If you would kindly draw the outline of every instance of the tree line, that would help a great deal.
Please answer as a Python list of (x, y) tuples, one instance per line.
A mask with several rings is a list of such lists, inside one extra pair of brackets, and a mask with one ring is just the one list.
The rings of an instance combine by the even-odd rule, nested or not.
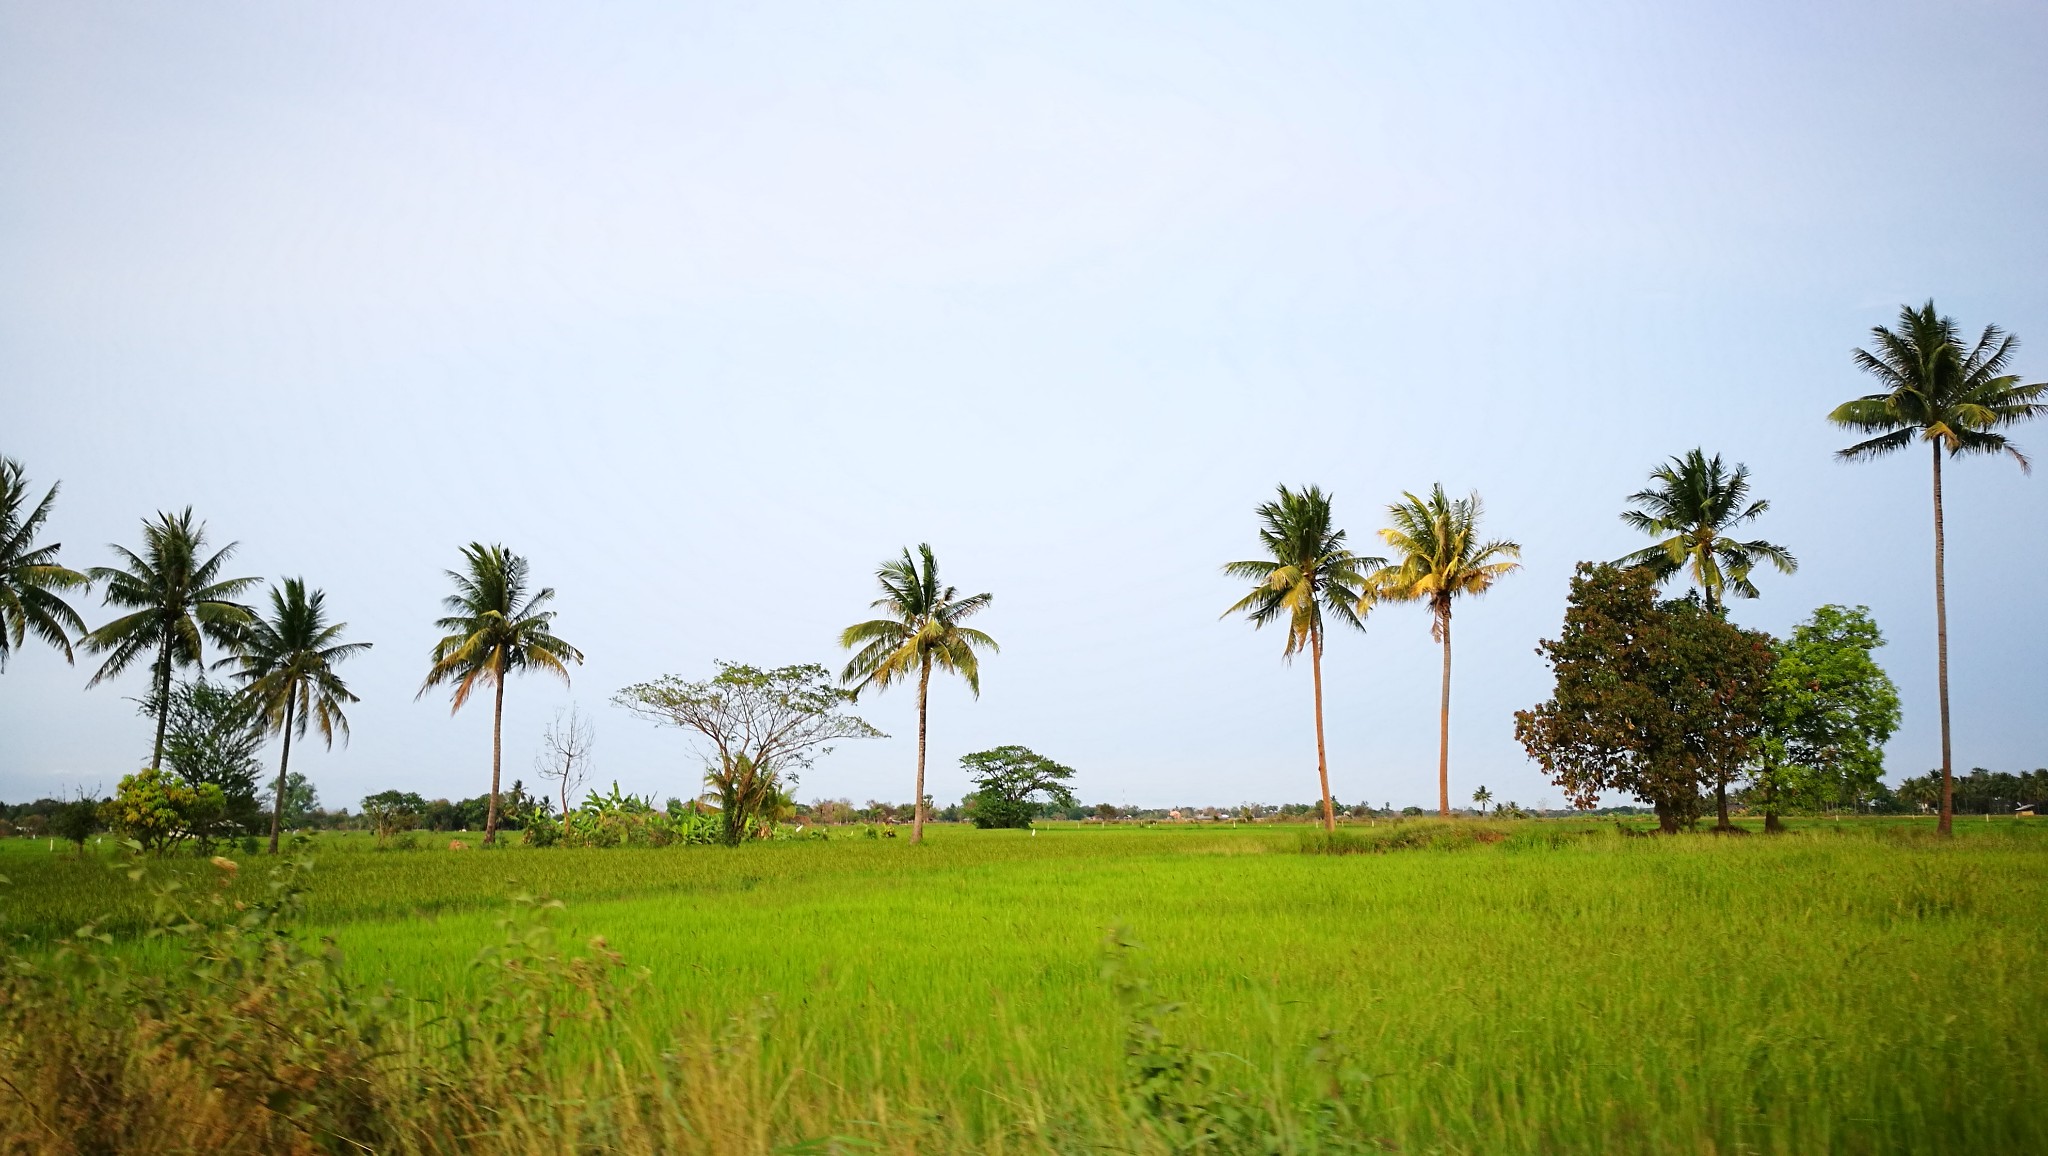
[[(1618, 561), (1579, 568), (1561, 635), (1538, 647), (1558, 680), (1551, 699), (1517, 715), (1516, 733), (1531, 756), (1579, 804), (1618, 790), (1654, 805), (1668, 828), (1693, 822), (1710, 791), (1724, 830), (1731, 787), (1775, 815), (1803, 798), (1876, 779), (1883, 745), (1898, 721), (1897, 695), (1869, 655), (1883, 639), (1862, 608), (1825, 607), (1783, 643), (1728, 623), (1726, 599), (1759, 596), (1753, 577), (1762, 564), (1792, 574), (1798, 562), (1784, 546), (1733, 536), (1769, 508), (1751, 495), (1748, 469), (1697, 448), (1656, 467), (1621, 518), (1657, 541)], [(274, 854), (288, 801), (292, 740), (348, 741), (347, 707), (357, 701), (338, 668), (372, 644), (345, 640), (348, 625), (329, 614), (324, 592), (293, 576), (270, 586), (261, 608), (241, 601), (261, 580), (228, 574), (236, 542), (212, 551), (191, 507), (144, 521), (139, 549), (113, 545), (116, 564), (75, 571), (59, 562), (60, 544), (39, 541), (60, 487), (33, 497), (22, 464), (0, 457), (0, 667), (33, 634), (73, 662), (79, 652), (101, 659), (88, 688), (140, 666), (152, 676), (143, 708), (156, 725), (148, 768), (125, 778), (102, 816), (124, 826), (156, 813), (247, 825), (254, 795), (199, 768), (274, 735), (281, 745), (267, 819)], [(690, 733), (706, 760), (705, 785), (730, 842), (781, 806), (801, 770), (833, 742), (882, 734), (849, 710), (862, 693), (916, 683), (918, 736), (914, 800), (925, 800), (929, 684), (934, 672), (957, 675), (978, 696), (980, 654), (1000, 651), (992, 637), (964, 623), (994, 601), (942, 582), (932, 547), (923, 543), (878, 568), (877, 616), (846, 628), (838, 641), (853, 654), (836, 679), (814, 664), (767, 670), (723, 661), (709, 680), (668, 677), (623, 688), (613, 700), (640, 716)], [(1451, 498), (1440, 484), (1387, 506), (1386, 557), (1354, 554), (1322, 488), (1286, 488), (1256, 510), (1262, 556), (1223, 567), (1252, 588), (1225, 612), (1285, 630), (1284, 658), (1310, 657), (1322, 822), (1336, 823), (1323, 721), (1322, 661), (1329, 627), (1360, 629), (1381, 604), (1421, 604), (1440, 649), (1439, 813), (1449, 815), (1453, 610), (1459, 597), (1481, 595), (1519, 568), (1519, 543), (1480, 537), (1480, 497)], [(1941, 762), (1940, 830), (1949, 831), (1955, 804), (1949, 708), (1942, 461), (1991, 453), (2031, 465), (2001, 430), (2042, 413), (2047, 383), (2024, 384), (2009, 368), (2017, 340), (1991, 325), (1972, 342), (1930, 302), (1872, 330), (1873, 346), (1852, 356), (1882, 387), (1835, 408), (1828, 420), (1866, 436), (1837, 454), (1854, 462), (1925, 444), (1931, 453)], [(454, 713), (485, 689), (492, 707), (492, 765), (482, 841), (493, 844), (502, 821), (503, 699), (511, 675), (534, 670), (567, 680), (583, 653), (554, 632), (553, 588), (533, 588), (528, 560), (497, 543), (464, 546), (416, 698), (445, 687)], [(115, 617), (90, 629), (68, 597), (95, 589)], [(212, 734), (184, 736), (179, 715), (231, 719)], [(1683, 575), (1694, 589), (1685, 599), (1658, 600), (1656, 588)], [(226, 669), (233, 690), (205, 682), (205, 671)], [(913, 843), (922, 839), (926, 805), (911, 813)]]

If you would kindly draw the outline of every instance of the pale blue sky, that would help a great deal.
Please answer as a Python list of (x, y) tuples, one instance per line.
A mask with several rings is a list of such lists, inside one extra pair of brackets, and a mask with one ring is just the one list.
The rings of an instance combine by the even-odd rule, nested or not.
[[(530, 678), (507, 696), (508, 776), (526, 776), (545, 720), (572, 697), (598, 716), (600, 776), (661, 797), (695, 790), (688, 747), (605, 704), (620, 685), (668, 672), (707, 675), (713, 658), (838, 664), (835, 631), (864, 614), (875, 565), (905, 544), (932, 541), (952, 581), (997, 595), (981, 624), (1003, 642), (977, 702), (951, 684), (933, 695), (933, 794), (960, 796), (960, 753), (1020, 741), (1079, 768), (1085, 798), (1133, 803), (1306, 799), (1316, 790), (1307, 667), (1280, 664), (1280, 637), (1216, 618), (1238, 594), (1217, 566), (1252, 551), (1253, 509), (1278, 482), (1323, 484), (1362, 546), (1403, 488), (1480, 489), (1495, 531), (1525, 544), (1527, 570), (1457, 616), (1454, 793), (1559, 800), (1512, 740), (1510, 714), (1548, 691), (1534, 641), (1556, 630), (1571, 564), (1639, 545), (1614, 516), (1654, 462), (1698, 444), (1748, 463), (1774, 508), (1758, 529), (1803, 560), (1736, 617), (1778, 632), (1824, 601), (1871, 605), (1907, 704), (1893, 772), (1935, 764), (1927, 461), (1838, 466), (1826, 410), (1866, 388), (1846, 354), (1908, 300), (2019, 332), (2030, 380), (2048, 376), (2048, 8), (2037, 4), (1395, 5), (430, 5), (376, 6), (0, 4), (0, 450), (65, 488), (52, 526), (73, 565), (98, 564), (154, 510), (193, 504), (247, 575), (303, 574), (376, 650), (352, 664), (354, 745), (294, 752), (332, 806), (393, 785), (459, 797), (488, 785), (488, 713), (415, 700), (447, 567), (467, 540), (505, 541), (559, 590), (560, 630), (590, 655), (571, 688)], [(1956, 759), (2007, 769), (2048, 763), (2046, 480), (1982, 459), (1949, 474)], [(1330, 647), (1331, 778), (1340, 800), (1433, 801), (1436, 656), (1422, 611), (1395, 607)], [(0, 673), (0, 799), (112, 784), (148, 754), (139, 674), (87, 693), (88, 674), (33, 646)], [(894, 739), (846, 746), (806, 775), (800, 796), (909, 797), (914, 698), (898, 690), (862, 707)], [(2048, 453), (2048, 423), (2018, 436)]]

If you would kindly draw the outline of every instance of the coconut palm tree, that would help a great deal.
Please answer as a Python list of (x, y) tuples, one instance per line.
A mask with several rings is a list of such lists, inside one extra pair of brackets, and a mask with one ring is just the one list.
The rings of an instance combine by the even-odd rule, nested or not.
[(350, 729), (342, 707), (359, 701), (333, 669), (338, 663), (371, 647), (370, 643), (341, 643), (347, 623), (328, 623), (322, 590), (307, 590), (302, 578), (290, 578), (270, 589), (271, 614), (257, 618), (247, 627), (239, 655), (236, 675), (244, 684), (242, 692), (261, 713), (268, 728), (282, 737), (282, 748), (270, 830), (269, 853), (277, 855), (287, 786), (288, 764), (294, 730), (302, 739), (312, 724), (330, 748), (338, 731), (346, 743)]
[(1839, 405), (1828, 417), (1835, 424), (1873, 436), (1837, 452), (1839, 458), (1850, 461), (1870, 459), (1908, 448), (1916, 439), (1929, 445), (1932, 470), (1939, 707), (1942, 753), (1941, 834), (1952, 833), (1953, 787), (1946, 628), (1942, 458), (1975, 454), (2005, 454), (2030, 473), (2029, 459), (1999, 430), (2048, 411), (2042, 400), (2048, 383), (2025, 384), (2008, 368), (2018, 339), (1990, 325), (1968, 349), (1953, 318), (1939, 316), (1931, 300), (1918, 310), (1902, 305), (1897, 328), (1873, 327), (1874, 351), (1858, 349), (1852, 354), (1856, 366), (1880, 380), (1883, 389)]
[(442, 601), (450, 615), (436, 621), (436, 628), (448, 632), (432, 649), (430, 669), (415, 699), (441, 684), (453, 683), (451, 714), (461, 709), (477, 686), (486, 684), (494, 690), (492, 777), (483, 844), (495, 844), (498, 823), (502, 756), (502, 728), (505, 681), (509, 675), (530, 669), (551, 673), (569, 683), (568, 663), (582, 663), (580, 650), (550, 632), (555, 612), (541, 609), (556, 596), (552, 587), (528, 595), (528, 561), (499, 545), (471, 544), (463, 549), (463, 571), (446, 571), (456, 590)]
[(875, 573), (883, 594), (870, 605), (886, 616), (849, 626), (840, 636), (841, 647), (857, 650), (840, 677), (858, 693), (870, 687), (881, 689), (916, 672), (918, 680), (918, 748), (912, 843), (921, 843), (925, 814), (925, 780), (929, 681), (934, 667), (961, 675), (976, 698), (979, 692), (977, 648), (999, 653), (1000, 648), (989, 635), (960, 623), (992, 603), (990, 592), (961, 597), (955, 587), (941, 584), (931, 546), (920, 543), (915, 559), (906, 547), (901, 557), (884, 563)]
[(1654, 485), (1629, 496), (1628, 501), (1639, 507), (1621, 513), (1623, 522), (1662, 541), (1624, 557), (1616, 565), (1649, 569), (1662, 582), (1684, 571), (1701, 591), (1710, 609), (1722, 610), (1728, 591), (1746, 599), (1759, 596), (1750, 576), (1758, 562), (1767, 561), (1784, 574), (1795, 573), (1798, 561), (1785, 548), (1762, 540), (1738, 541), (1726, 533), (1761, 516), (1770, 507), (1766, 499), (1749, 500), (1749, 470), (1740, 462), (1730, 471), (1718, 454), (1710, 458), (1699, 447), (1650, 471)]
[(1489, 789), (1482, 785), (1473, 793), (1472, 800), (1480, 806), (1482, 818), (1485, 814), (1487, 806), (1491, 801), (1493, 796)]
[(74, 658), (71, 636), (87, 633), (83, 620), (58, 592), (88, 587), (88, 576), (57, 564), (60, 543), (38, 545), (35, 541), (51, 511), (60, 484), (53, 484), (33, 509), (28, 505), (29, 488), (21, 462), (0, 456), (0, 672), (13, 652), (23, 645), (30, 631), (61, 652), (69, 664)]
[(221, 578), (221, 572), (239, 544), (231, 542), (203, 560), (206, 525), (194, 521), (190, 506), (177, 515), (160, 512), (155, 520), (145, 520), (143, 548), (140, 553), (116, 545), (111, 547), (125, 563), (120, 567), (94, 567), (87, 572), (91, 581), (102, 586), (104, 604), (133, 611), (88, 633), (80, 642), (88, 652), (109, 655), (87, 687), (120, 674), (143, 656), (154, 653), (153, 687), (148, 706), (158, 722), (150, 766), (161, 767), (173, 667), (201, 666), (206, 641), (232, 651), (238, 647), (244, 630), (254, 618), (249, 608), (232, 600), (259, 580), (253, 577)]
[(1277, 499), (1258, 506), (1259, 540), (1269, 557), (1229, 563), (1222, 568), (1229, 577), (1255, 582), (1254, 588), (1223, 614), (1244, 613), (1257, 628), (1284, 621), (1287, 632), (1283, 661), (1305, 650), (1311, 657), (1317, 753), (1325, 829), (1334, 831), (1334, 807), (1330, 793), (1323, 714), (1321, 663), (1325, 641), (1325, 614), (1340, 623), (1363, 630), (1361, 612), (1369, 602), (1366, 573), (1384, 566), (1385, 559), (1355, 556), (1345, 545), (1346, 532), (1333, 526), (1332, 498), (1313, 485), (1298, 492), (1279, 486)]
[(1483, 595), (1502, 577), (1519, 569), (1520, 545), (1508, 540), (1481, 541), (1476, 537), (1484, 509), (1476, 492), (1465, 499), (1449, 500), (1439, 482), (1425, 499), (1404, 492), (1403, 500), (1387, 508), (1393, 525), (1379, 533), (1399, 553), (1399, 561), (1370, 575), (1366, 598), (1427, 602), (1432, 616), (1432, 637), (1443, 645), (1441, 690), (1439, 779), (1441, 816), (1449, 817), (1448, 752), (1452, 660), (1451, 629), (1453, 602), (1459, 595)]

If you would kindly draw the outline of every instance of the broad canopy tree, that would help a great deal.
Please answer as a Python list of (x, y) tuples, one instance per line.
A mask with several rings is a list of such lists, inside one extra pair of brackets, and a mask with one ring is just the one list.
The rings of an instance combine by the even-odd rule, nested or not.
[(1822, 606), (1788, 638), (1774, 643), (1775, 658), (1749, 794), (1751, 802), (1764, 810), (1767, 831), (1780, 830), (1779, 815), (1787, 809), (1814, 809), (1854, 802), (1875, 792), (1883, 774), (1883, 749), (1901, 720), (1898, 690), (1872, 654), (1885, 641), (1866, 607)]
[(1075, 806), (1075, 799), (1068, 782), (1077, 772), (1021, 745), (1008, 745), (963, 756), (961, 763), (977, 787), (968, 799), (974, 824), (981, 829), (1028, 828), (1045, 804), (1062, 809)]
[(641, 718), (694, 733), (706, 762), (704, 783), (719, 799), (725, 843), (737, 844), (795, 783), (795, 775), (839, 740), (887, 737), (848, 710), (856, 695), (836, 685), (826, 668), (812, 663), (767, 669), (720, 660), (716, 676), (695, 682), (675, 675), (622, 688), (613, 700)]
[(1739, 629), (1695, 599), (1658, 603), (1655, 576), (1646, 570), (1581, 563), (1574, 578), (1562, 633), (1537, 647), (1557, 678), (1552, 698), (1515, 716), (1516, 738), (1577, 807), (1592, 808), (1604, 792), (1621, 792), (1653, 806), (1666, 833), (1694, 824), (1702, 810), (1704, 790), (1737, 778), (1750, 756), (1763, 723), (1772, 654), (1765, 635)]

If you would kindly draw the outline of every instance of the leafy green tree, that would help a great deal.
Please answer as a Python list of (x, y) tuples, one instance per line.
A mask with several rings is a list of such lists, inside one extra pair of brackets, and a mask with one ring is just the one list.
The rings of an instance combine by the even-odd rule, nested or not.
[(29, 507), (29, 488), (21, 462), (0, 456), (0, 672), (15, 649), (20, 649), (31, 631), (73, 661), (72, 636), (86, 634), (85, 623), (59, 592), (88, 587), (88, 576), (58, 564), (59, 543), (39, 545), (36, 540), (48, 518), (60, 486), (54, 483), (35, 506)]
[(1382, 539), (1397, 552), (1397, 562), (1370, 577), (1361, 611), (1374, 599), (1426, 602), (1432, 615), (1432, 637), (1443, 646), (1440, 710), (1440, 749), (1439, 765), (1440, 815), (1449, 818), (1448, 756), (1452, 658), (1451, 633), (1453, 602), (1459, 595), (1483, 595), (1501, 578), (1519, 569), (1520, 545), (1508, 540), (1481, 541), (1477, 535), (1484, 508), (1477, 492), (1461, 500), (1449, 500), (1439, 482), (1426, 499), (1404, 492), (1404, 500), (1389, 507), (1390, 528), (1381, 530)]
[(1325, 641), (1325, 616), (1363, 631), (1357, 608), (1365, 601), (1369, 572), (1384, 568), (1386, 559), (1354, 555), (1345, 545), (1346, 532), (1334, 526), (1331, 497), (1314, 485), (1297, 492), (1280, 486), (1277, 499), (1263, 504), (1255, 511), (1260, 523), (1258, 536), (1267, 558), (1227, 563), (1223, 570), (1228, 576), (1255, 583), (1254, 588), (1223, 614), (1244, 613), (1256, 628), (1283, 622), (1288, 633), (1282, 659), (1290, 662), (1295, 654), (1305, 651), (1311, 656), (1315, 730), (1325, 830), (1334, 830), (1334, 807), (1330, 792), (1323, 714), (1321, 663)]
[(416, 698), (440, 684), (453, 684), (451, 712), (459, 711), (479, 684), (494, 690), (492, 770), (490, 800), (483, 844), (494, 844), (499, 823), (504, 689), (507, 676), (530, 669), (551, 673), (569, 683), (568, 663), (582, 663), (583, 653), (551, 632), (555, 612), (541, 609), (556, 596), (552, 587), (528, 595), (528, 561), (499, 545), (471, 544), (463, 549), (464, 570), (445, 572), (457, 589), (443, 601), (450, 614), (436, 622), (436, 627), (448, 633), (433, 647), (430, 670)]
[(825, 667), (809, 664), (766, 670), (720, 660), (717, 674), (709, 680), (691, 681), (673, 675), (621, 689), (613, 701), (644, 719), (693, 732), (701, 740), (706, 758), (705, 784), (719, 798), (725, 843), (737, 845), (757, 823), (789, 807), (787, 792), (799, 771), (840, 740), (887, 736), (846, 710), (855, 700), (855, 693), (835, 685)]
[(1076, 771), (1019, 745), (1009, 745), (966, 755), (960, 760), (978, 789), (971, 795), (973, 823), (979, 828), (1028, 828), (1044, 806), (1063, 809), (1075, 806), (1075, 800), (1068, 783)]
[(367, 796), (361, 800), (361, 813), (370, 823), (380, 843), (388, 841), (394, 834), (412, 829), (418, 825), (427, 808), (426, 802), (419, 794), (392, 789)]
[(1876, 792), (1883, 772), (1883, 748), (1900, 723), (1901, 711), (1897, 689), (1872, 654), (1885, 642), (1867, 607), (1822, 606), (1788, 638), (1777, 643), (1750, 794), (1765, 813), (1767, 831), (1780, 830), (1779, 814), (1789, 807), (1821, 807), (1853, 801)]
[(1621, 513), (1624, 523), (1662, 541), (1627, 556), (1617, 564), (1647, 569), (1661, 582), (1684, 572), (1701, 591), (1710, 610), (1723, 608), (1728, 591), (1746, 599), (1759, 596), (1750, 576), (1759, 562), (1768, 562), (1786, 575), (1796, 572), (1797, 560), (1786, 548), (1763, 540), (1741, 541), (1728, 536), (1728, 531), (1761, 517), (1770, 507), (1765, 499), (1750, 500), (1749, 468), (1739, 462), (1730, 472), (1718, 454), (1710, 458), (1699, 447), (1652, 470), (1653, 485), (1628, 497), (1638, 507)]
[(208, 830), (224, 812), (225, 802), (221, 789), (213, 784), (188, 784), (166, 772), (153, 767), (122, 778), (114, 798), (101, 805), (100, 816), (107, 826), (140, 844), (145, 851), (162, 855), (182, 842)]
[(870, 604), (886, 616), (849, 626), (840, 636), (841, 647), (857, 650), (840, 677), (858, 693), (869, 688), (883, 689), (915, 672), (918, 679), (918, 750), (912, 844), (920, 843), (927, 810), (924, 806), (929, 682), (934, 667), (960, 675), (978, 699), (978, 648), (1000, 653), (1000, 648), (988, 634), (960, 624), (992, 603), (990, 592), (961, 597), (955, 587), (941, 583), (931, 546), (920, 543), (916, 559), (907, 548), (900, 558), (884, 563), (876, 574), (883, 596)]
[[(304, 774), (294, 771), (287, 774), (282, 791), (282, 823), (287, 828), (298, 828), (318, 812), (317, 789)], [(277, 811), (279, 790), (273, 785), (266, 788), (262, 797), (262, 810)]]
[(346, 643), (339, 641), (348, 624), (328, 622), (322, 590), (307, 590), (302, 578), (288, 578), (270, 590), (271, 614), (253, 619), (246, 629), (236, 674), (244, 683), (243, 691), (269, 729), (282, 737), (281, 754), (270, 827), (269, 853), (277, 854), (283, 821), (284, 785), (294, 731), (302, 739), (313, 724), (330, 749), (337, 731), (346, 743), (350, 730), (342, 707), (358, 701), (334, 669), (340, 662), (371, 647), (371, 643)]
[[(212, 784), (220, 788), (223, 798), (222, 822), (237, 832), (253, 830), (258, 819), (256, 755), (265, 736), (257, 705), (223, 685), (201, 677), (175, 682), (169, 702), (170, 717), (164, 732), (163, 766), (188, 785)], [(213, 832), (194, 832), (205, 837)]]
[(1879, 379), (1883, 389), (1842, 404), (1829, 414), (1830, 422), (1872, 436), (1837, 452), (1841, 460), (1867, 460), (1909, 448), (1917, 440), (1929, 445), (1932, 471), (1939, 714), (1941, 730), (1943, 785), (1938, 830), (1951, 833), (1953, 813), (1953, 771), (1948, 680), (1942, 468), (1943, 454), (1956, 459), (1968, 454), (2006, 454), (2030, 473), (2029, 459), (2000, 430), (2044, 413), (2048, 383), (2024, 384), (2008, 369), (2018, 340), (1995, 326), (1986, 326), (1976, 343), (1967, 348), (1955, 320), (1938, 314), (1931, 299), (1920, 310), (1902, 305), (1897, 328), (1873, 327), (1874, 351), (1859, 349), (1852, 354), (1857, 367)]
[(118, 675), (141, 658), (154, 654), (152, 712), (158, 723), (150, 766), (161, 768), (173, 668), (202, 666), (206, 641), (232, 651), (240, 645), (242, 633), (254, 618), (249, 608), (232, 600), (259, 580), (252, 577), (222, 578), (221, 573), (237, 546), (233, 542), (204, 559), (205, 524), (195, 522), (189, 506), (176, 515), (160, 512), (154, 521), (144, 521), (144, 545), (140, 553), (116, 545), (111, 547), (124, 562), (122, 567), (94, 567), (88, 572), (91, 580), (102, 586), (104, 604), (130, 611), (83, 636), (82, 645), (88, 652), (108, 655), (88, 687)]
[(1766, 636), (1738, 629), (1693, 599), (1658, 603), (1655, 576), (1647, 570), (1581, 563), (1573, 579), (1563, 631), (1537, 647), (1556, 675), (1552, 698), (1515, 716), (1516, 738), (1577, 807), (1591, 809), (1605, 791), (1632, 795), (1655, 808), (1662, 831), (1669, 833), (1697, 822), (1705, 785), (1725, 783), (1744, 766), (1761, 726), (1772, 655)]
[(49, 829), (54, 835), (73, 843), (76, 853), (82, 857), (86, 840), (101, 829), (100, 810), (103, 803), (82, 796), (56, 809), (50, 818)]

